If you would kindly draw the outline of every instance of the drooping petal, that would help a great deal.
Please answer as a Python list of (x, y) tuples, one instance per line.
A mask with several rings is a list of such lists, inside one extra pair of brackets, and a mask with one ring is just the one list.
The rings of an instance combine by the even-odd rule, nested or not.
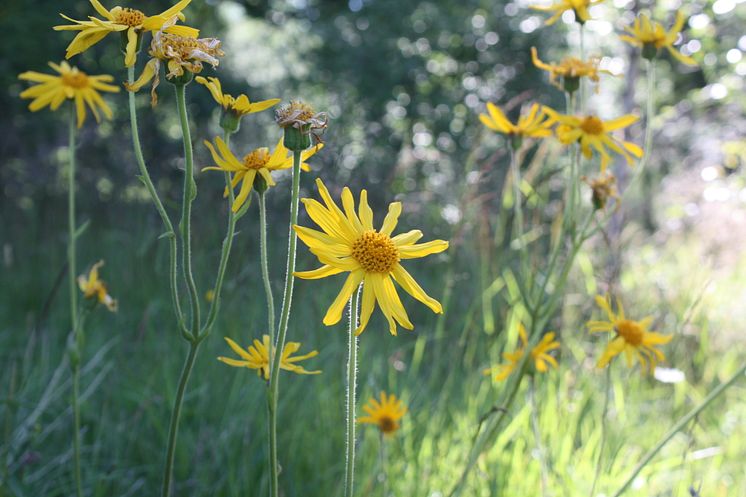
[(337, 323), (341, 320), (342, 314), (345, 306), (350, 299), (353, 292), (357, 290), (357, 288), (364, 276), (364, 271), (353, 271), (348, 276), (341, 290), (327, 311), (327, 312), (323, 319), (323, 323), (328, 327)]

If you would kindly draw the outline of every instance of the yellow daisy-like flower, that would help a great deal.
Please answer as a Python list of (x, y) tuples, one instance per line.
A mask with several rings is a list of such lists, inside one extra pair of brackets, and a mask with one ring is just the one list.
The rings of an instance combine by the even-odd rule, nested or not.
[(115, 32), (126, 33), (127, 41), (125, 53), (125, 66), (129, 67), (135, 64), (139, 34), (145, 31), (157, 31), (163, 29), (165, 24), (172, 20), (172, 24), (165, 28), (166, 32), (182, 36), (195, 38), (199, 35), (199, 30), (186, 26), (179, 26), (173, 25), (176, 20), (185, 20), (182, 10), (188, 6), (191, 0), (181, 0), (175, 5), (161, 13), (153, 16), (147, 16), (141, 11), (134, 9), (116, 6), (110, 10), (106, 9), (98, 0), (90, 0), (93, 7), (105, 20), (94, 17), (89, 17), (89, 21), (79, 21), (61, 14), (63, 18), (76, 24), (55, 26), (54, 30), (61, 30), (80, 31), (67, 47), (66, 58), (70, 58), (75, 55), (83, 52), (100, 41), (110, 33)]
[[(204, 143), (210, 151), (213, 159), (217, 165), (203, 168), (202, 171), (215, 170), (233, 173), (231, 186), (234, 188), (242, 181), (241, 188), (234, 201), (232, 208), (233, 212), (237, 212), (245, 202), (252, 189), (255, 180), (258, 174), (263, 179), (268, 187), (276, 184), (271, 175), (272, 171), (287, 169), (291, 168), (293, 163), (293, 156), (284, 145), (282, 139), (278, 142), (274, 151), (270, 153), (269, 147), (261, 147), (246, 154), (241, 161), (233, 154), (225, 143), (220, 137), (215, 137), (215, 146), (205, 139)], [(310, 171), (309, 165), (304, 162), (324, 147), (322, 143), (301, 153), (301, 170)]]
[(219, 79), (215, 77), (210, 77), (206, 78), (199, 76), (195, 78), (196, 82), (207, 87), (216, 102), (222, 107), (225, 112), (230, 112), (240, 117), (245, 115), (262, 111), (267, 109), (279, 103), (282, 99), (271, 99), (252, 103), (246, 95), (242, 94), (234, 98), (231, 94), (223, 93)]
[(487, 102), (487, 106), (488, 114), (480, 114), (479, 119), (486, 127), (494, 131), (508, 135), (518, 137), (524, 137), (539, 138), (551, 136), (551, 128), (553, 121), (547, 114), (539, 105), (535, 103), (531, 106), (528, 113), (520, 116), (516, 124), (511, 123), (507, 118), (502, 110), (491, 102)]
[(408, 293), (437, 313), (442, 313), (441, 304), (426, 293), (400, 263), (401, 260), (420, 258), (446, 250), (449, 245), (447, 241), (435, 240), (420, 244), (415, 244), (423, 235), (420, 230), (414, 230), (391, 237), (392, 233), (397, 224), (402, 208), (401, 202), (391, 203), (379, 232), (373, 225), (373, 213), (367, 201), (367, 190), (360, 191), (359, 214), (355, 212), (354, 198), (349, 188), (345, 187), (342, 192), (343, 211), (336, 204), (321, 180), (317, 178), (316, 183), (325, 206), (313, 199), (301, 199), (310, 217), (323, 231), (300, 226), (294, 226), (296, 233), (323, 265), (316, 270), (293, 273), (298, 277), (306, 279), (317, 279), (345, 272), (349, 272), (343, 287), (325, 315), (323, 323), (328, 326), (339, 323), (346, 303), (350, 300), (352, 294), (363, 283), (360, 323), (356, 331), (358, 335), (363, 332), (368, 323), (376, 302), (389, 323), (389, 331), (394, 336), (397, 332), (397, 323), (409, 330), (414, 329), (400, 300), (392, 278)]
[(86, 299), (95, 299), (100, 303), (106, 306), (109, 311), (116, 312), (118, 307), (117, 301), (109, 295), (105, 283), (99, 279), (99, 268), (104, 265), (104, 261), (97, 261), (91, 268), (87, 276), (83, 275), (78, 276), (77, 281), (80, 289)]
[(372, 397), (362, 409), (368, 414), (357, 419), (357, 423), (364, 423), (377, 425), (380, 431), (385, 435), (390, 435), (397, 431), (400, 427), (399, 421), (407, 412), (407, 407), (393, 394), (387, 395), (384, 391), (380, 391), (380, 402), (376, 399)]
[[(224, 337), (230, 348), (242, 359), (238, 360), (221, 356), (217, 360), (234, 367), (243, 367), (257, 370), (257, 376), (263, 376), (265, 380), (269, 380), (270, 374), (270, 357), (269, 350), (274, 350), (274, 345), (270, 346), (270, 337), (267, 335), (263, 335), (263, 340), (254, 339), (253, 344), (245, 350), (235, 342), (228, 337)], [(321, 370), (308, 371), (296, 363), (317, 356), (319, 351), (314, 350), (304, 355), (296, 356), (291, 356), (300, 349), (302, 343), (296, 342), (289, 342), (284, 345), (279, 368), (299, 374), (310, 375), (320, 374)]]
[(591, 333), (604, 332), (614, 332), (616, 335), (606, 348), (598, 363), (598, 368), (604, 368), (616, 356), (624, 352), (628, 367), (633, 367), (635, 356), (640, 362), (643, 374), (648, 368), (652, 373), (656, 366), (657, 362), (665, 360), (665, 355), (654, 346), (669, 343), (673, 337), (648, 330), (654, 319), (649, 316), (640, 321), (634, 321), (626, 318), (621, 301), (617, 298), (617, 312), (613, 311), (611, 305), (611, 297), (595, 296), (595, 303), (607, 313), (608, 321), (598, 321), (592, 320), (587, 322), (587, 327)]
[(77, 119), (77, 126), (81, 127), (86, 117), (86, 105), (90, 108), (97, 122), (100, 122), (99, 109), (107, 119), (112, 119), (112, 111), (102, 98), (98, 91), (119, 92), (120, 88), (106, 83), (113, 82), (113, 77), (109, 75), (90, 76), (64, 61), (59, 64), (49, 62), (50, 67), (57, 72), (59, 76), (30, 71), (25, 72), (19, 75), (19, 79), (39, 83), (23, 91), (19, 96), (24, 99), (33, 99), (29, 106), (30, 111), (35, 112), (47, 106), (53, 111), (57, 110), (66, 99), (75, 100)]
[(566, 145), (576, 142), (580, 143), (581, 151), (586, 158), (591, 158), (594, 150), (601, 156), (601, 173), (605, 171), (611, 160), (606, 148), (608, 148), (624, 157), (629, 165), (633, 165), (632, 156), (640, 159), (643, 155), (643, 149), (634, 143), (618, 140), (611, 136), (610, 132), (627, 127), (636, 122), (639, 117), (632, 115), (626, 115), (610, 121), (604, 121), (594, 115), (589, 115), (584, 117), (563, 115), (547, 108), (546, 112), (556, 120), (559, 124), (556, 129), (556, 135), (561, 142)]
[(544, 23), (547, 25), (553, 25), (562, 15), (566, 11), (572, 10), (575, 15), (576, 22), (582, 24), (589, 20), (590, 20), (589, 7), (594, 4), (599, 3), (604, 0), (559, 0), (548, 6), (531, 6), (532, 9), (547, 12), (553, 12), (553, 15)]
[[(599, 69), (600, 58), (594, 57), (586, 61), (573, 57), (567, 57), (561, 60), (560, 63), (545, 63), (539, 59), (537, 51), (535, 47), (531, 47), (531, 53), (533, 64), (538, 68), (548, 72), (550, 76), (550, 83), (563, 90), (574, 91), (578, 86), (580, 77), (586, 77), (595, 83), (599, 82), (601, 73), (614, 75), (610, 71), (603, 69)], [(560, 85), (558, 81), (559, 77), (563, 80), (564, 86)]]
[(672, 27), (668, 32), (660, 23), (653, 21), (643, 13), (639, 14), (631, 27), (626, 27), (625, 30), (629, 35), (620, 35), (620, 39), (635, 46), (642, 47), (644, 57), (650, 59), (654, 58), (660, 48), (666, 48), (673, 57), (684, 64), (693, 66), (697, 65), (696, 61), (692, 58), (681, 53), (672, 46), (678, 39), (685, 21), (683, 14), (679, 11), (676, 15), (676, 20)]
[(150, 81), (153, 80), (151, 91), (151, 102), (153, 106), (157, 103), (156, 89), (159, 83), (159, 75), (161, 62), (165, 62), (167, 67), (166, 78), (171, 79), (183, 77), (188, 73), (197, 74), (203, 70), (203, 63), (208, 63), (214, 68), (219, 65), (219, 58), (225, 55), (221, 48), (221, 41), (216, 38), (193, 38), (170, 34), (163, 29), (154, 33), (149, 52), (150, 58), (138, 79), (132, 84), (125, 84), (127, 91), (137, 91)]
[[(549, 332), (543, 336), (541, 340), (531, 351), (531, 356), (534, 362), (534, 370), (544, 373), (552, 366), (556, 368), (558, 364), (555, 358), (551, 356), (548, 352), (559, 348), (560, 344), (555, 338), (555, 332)], [(494, 377), (496, 381), (501, 381), (506, 379), (518, 366), (524, 356), (528, 341), (527, 333), (523, 324), (519, 324), (518, 328), (521, 344), (517, 351), (511, 353), (507, 352), (503, 353), (503, 356), (508, 362), (496, 368), (486, 368), (483, 372), (486, 375), (491, 375), (495, 369), (498, 369)]]

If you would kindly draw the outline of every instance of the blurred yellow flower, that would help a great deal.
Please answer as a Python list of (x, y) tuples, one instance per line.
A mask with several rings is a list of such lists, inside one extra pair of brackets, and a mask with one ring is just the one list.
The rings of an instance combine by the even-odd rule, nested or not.
[(592, 189), (592, 203), (597, 210), (604, 210), (609, 199), (616, 199), (618, 208), (620, 198), (615, 186), (616, 180), (615, 176), (612, 173), (608, 172), (595, 178), (588, 178), (584, 176), (581, 179)]
[(115, 32), (126, 33), (125, 66), (129, 67), (135, 64), (139, 34), (145, 31), (157, 31), (162, 29), (169, 21), (173, 20), (172, 24), (164, 28), (166, 32), (176, 35), (195, 38), (199, 34), (199, 30), (186, 26), (175, 26), (175, 20), (185, 20), (182, 10), (188, 6), (191, 0), (181, 0), (175, 5), (159, 14), (152, 16), (147, 16), (141, 11), (135, 9), (116, 6), (110, 10), (106, 9), (98, 0), (89, 0), (93, 7), (106, 20), (101, 20), (95, 17), (89, 17), (89, 21), (79, 21), (61, 14), (63, 18), (76, 24), (55, 26), (54, 30), (61, 30), (80, 31), (67, 47), (66, 58), (69, 58), (86, 50), (97, 43), (110, 33)]
[[(538, 68), (548, 72), (550, 76), (550, 83), (563, 90), (566, 90), (570, 93), (578, 88), (580, 77), (586, 77), (595, 83), (599, 83), (600, 73), (604, 73), (614, 75), (609, 70), (599, 69), (600, 58), (596, 57), (590, 58), (587, 62), (574, 57), (567, 57), (561, 60), (560, 63), (545, 63), (539, 59), (537, 51), (535, 47), (531, 47), (531, 53), (533, 64)], [(556, 79), (562, 78), (564, 86), (560, 85)]]
[[(491, 375), (497, 368), (497, 372), (494, 377), (496, 381), (500, 381), (504, 380), (515, 371), (524, 356), (528, 342), (527, 333), (523, 324), (519, 324), (518, 328), (521, 344), (517, 351), (511, 353), (507, 352), (503, 353), (503, 357), (509, 362), (494, 368), (487, 368), (482, 372), (486, 375)], [(531, 351), (531, 357), (534, 362), (534, 369), (542, 373), (548, 371), (550, 365), (556, 368), (558, 364), (555, 358), (551, 356), (548, 352), (559, 348), (560, 344), (555, 338), (555, 332), (549, 332), (543, 336), (541, 340)]]
[(219, 58), (225, 54), (221, 49), (221, 41), (216, 38), (193, 38), (170, 34), (163, 30), (154, 33), (149, 52), (150, 58), (138, 79), (132, 84), (125, 84), (127, 91), (137, 91), (152, 79), (151, 100), (152, 106), (157, 103), (156, 89), (159, 83), (160, 62), (165, 62), (167, 66), (166, 78), (170, 80), (200, 73), (203, 68), (203, 63), (208, 63), (214, 68), (219, 65)]
[(394, 394), (387, 395), (384, 391), (380, 391), (380, 402), (374, 398), (370, 398), (367, 404), (363, 406), (363, 410), (367, 413), (367, 416), (359, 417), (356, 422), (377, 425), (380, 431), (386, 435), (390, 435), (397, 431), (400, 427), (399, 421), (407, 413), (407, 407), (403, 405), (402, 401), (396, 398)]
[(219, 79), (215, 77), (210, 77), (206, 78), (199, 76), (195, 78), (196, 82), (207, 87), (216, 102), (222, 107), (225, 112), (230, 112), (240, 117), (245, 115), (262, 111), (267, 109), (279, 103), (281, 99), (271, 99), (252, 103), (246, 95), (242, 94), (235, 98), (229, 94), (223, 93)]
[(323, 231), (300, 226), (294, 226), (296, 233), (323, 265), (312, 271), (296, 272), (295, 276), (306, 279), (317, 279), (345, 272), (349, 272), (342, 289), (326, 313), (323, 322), (327, 327), (340, 321), (344, 308), (354, 291), (363, 283), (360, 323), (355, 334), (362, 333), (368, 323), (376, 302), (388, 321), (390, 334), (397, 335), (397, 322), (406, 329), (414, 329), (400, 300), (392, 278), (408, 293), (437, 313), (442, 313), (441, 304), (426, 293), (399, 262), (404, 259), (414, 259), (445, 251), (449, 245), (447, 241), (435, 240), (421, 244), (415, 244), (423, 235), (420, 230), (414, 230), (391, 237), (392, 233), (397, 224), (402, 208), (401, 202), (392, 202), (379, 232), (373, 227), (373, 213), (367, 201), (367, 190), (360, 191), (359, 214), (355, 212), (355, 203), (351, 191), (346, 186), (342, 192), (343, 212), (336, 204), (321, 180), (317, 178), (316, 183), (325, 206), (313, 199), (301, 199), (310, 217)]
[(595, 296), (595, 302), (607, 315), (609, 321), (598, 321), (592, 320), (587, 322), (587, 327), (591, 333), (604, 332), (614, 332), (616, 336), (610, 341), (598, 363), (598, 367), (603, 368), (610, 362), (612, 358), (624, 352), (628, 367), (633, 367), (635, 356), (640, 362), (643, 374), (648, 368), (652, 373), (658, 361), (665, 361), (665, 355), (654, 346), (670, 343), (673, 335), (665, 335), (647, 330), (653, 321), (653, 317), (647, 317), (640, 321), (634, 321), (626, 318), (621, 301), (617, 298), (617, 309), (616, 314), (612, 309), (610, 296)]
[(489, 101), (486, 105), (489, 114), (480, 114), (479, 118), (483, 125), (494, 131), (508, 135), (520, 137), (529, 137), (538, 138), (552, 136), (551, 128), (553, 121), (549, 119), (546, 113), (538, 104), (534, 103), (530, 108), (528, 114), (521, 115), (516, 124), (511, 123), (507, 118), (501, 109)]
[[(263, 335), (263, 340), (254, 339), (253, 344), (245, 350), (235, 342), (228, 337), (224, 337), (230, 348), (242, 359), (238, 360), (221, 356), (217, 360), (234, 367), (244, 367), (257, 370), (257, 376), (263, 376), (265, 380), (269, 380), (270, 372), (270, 357), (269, 352), (270, 348), (274, 351), (274, 345), (270, 346), (270, 337), (267, 335)], [(317, 356), (319, 351), (312, 351), (304, 355), (291, 357), (301, 348), (300, 342), (289, 342), (284, 345), (279, 368), (299, 374), (310, 375), (320, 374), (321, 370), (308, 371), (296, 363)]]
[(551, 25), (557, 21), (562, 15), (566, 11), (572, 10), (575, 14), (575, 18), (578, 23), (582, 24), (590, 19), (590, 15), (588, 11), (589, 7), (594, 4), (599, 3), (604, 0), (558, 0), (551, 5), (547, 6), (531, 6), (532, 9), (547, 12), (553, 12), (553, 15), (544, 23), (547, 25)]
[(626, 27), (625, 30), (630, 35), (620, 35), (620, 39), (635, 46), (642, 47), (644, 57), (650, 59), (654, 58), (660, 48), (666, 48), (673, 57), (684, 64), (693, 66), (697, 65), (696, 61), (692, 58), (681, 53), (672, 46), (678, 39), (685, 21), (683, 14), (679, 11), (676, 15), (676, 19), (674, 24), (671, 29), (667, 32), (661, 24), (652, 20), (644, 14), (639, 14), (631, 27)]
[(591, 158), (594, 150), (601, 156), (601, 173), (605, 171), (611, 160), (606, 148), (608, 148), (624, 157), (629, 165), (633, 165), (632, 156), (641, 158), (643, 154), (642, 148), (633, 143), (615, 139), (609, 133), (629, 126), (638, 120), (638, 116), (626, 115), (610, 121), (602, 121), (599, 117), (592, 115), (581, 117), (560, 114), (546, 107), (546, 112), (556, 120), (559, 124), (556, 129), (556, 135), (561, 142), (566, 145), (576, 142), (580, 143), (581, 151), (586, 158)]
[(35, 112), (47, 106), (53, 111), (57, 110), (66, 99), (74, 100), (77, 114), (77, 126), (81, 127), (86, 117), (86, 105), (90, 108), (96, 120), (100, 123), (99, 109), (107, 119), (112, 119), (112, 111), (102, 98), (98, 91), (118, 92), (120, 88), (106, 83), (112, 82), (114, 78), (109, 75), (90, 76), (64, 61), (58, 65), (49, 61), (49, 66), (57, 72), (59, 76), (30, 71), (25, 72), (19, 75), (19, 79), (39, 83), (23, 91), (19, 96), (24, 99), (33, 99), (29, 106), (30, 111)]
[[(215, 170), (228, 172), (233, 174), (231, 186), (235, 188), (238, 183), (242, 182), (240, 192), (235, 198), (232, 210), (236, 213), (245, 202), (252, 189), (257, 175), (263, 179), (267, 186), (276, 186), (270, 172), (291, 168), (293, 163), (293, 157), (284, 145), (281, 138), (272, 154), (267, 147), (258, 148), (247, 154), (240, 160), (233, 154), (225, 143), (220, 137), (215, 137), (215, 146), (205, 139), (204, 143), (209, 149), (213, 159), (218, 166), (203, 167), (202, 171)], [(304, 162), (324, 147), (322, 143), (301, 153), (301, 170), (310, 171), (310, 167)]]
[(95, 299), (100, 303), (106, 306), (109, 311), (116, 312), (118, 307), (117, 301), (109, 295), (105, 283), (99, 279), (99, 268), (104, 265), (104, 261), (97, 261), (91, 268), (87, 276), (83, 275), (78, 276), (77, 281), (80, 289), (86, 299)]

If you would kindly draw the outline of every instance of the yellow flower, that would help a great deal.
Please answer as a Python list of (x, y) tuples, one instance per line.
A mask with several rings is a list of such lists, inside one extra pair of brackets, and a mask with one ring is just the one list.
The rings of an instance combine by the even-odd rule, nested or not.
[(86, 116), (86, 103), (91, 110), (96, 120), (100, 123), (99, 109), (107, 119), (112, 119), (112, 111), (102, 98), (98, 91), (117, 92), (121, 89), (116, 86), (105, 84), (113, 81), (113, 77), (109, 75), (90, 76), (64, 61), (57, 65), (49, 61), (49, 66), (57, 72), (59, 76), (30, 71), (25, 72), (19, 75), (19, 79), (39, 83), (21, 92), (20, 97), (25, 99), (30, 98), (34, 99), (28, 107), (33, 113), (47, 106), (55, 112), (66, 99), (75, 100), (77, 118), (77, 126), (81, 128)]
[(185, 20), (182, 11), (192, 0), (181, 0), (175, 5), (161, 13), (153, 16), (147, 16), (139, 10), (117, 6), (108, 11), (98, 0), (90, 0), (93, 7), (105, 20), (94, 17), (89, 17), (90, 21), (79, 21), (61, 14), (63, 18), (76, 24), (55, 26), (54, 30), (61, 30), (80, 31), (67, 48), (66, 59), (86, 50), (97, 43), (110, 33), (115, 32), (126, 33), (127, 43), (125, 53), (125, 65), (129, 67), (135, 64), (139, 35), (145, 31), (157, 31), (163, 28), (169, 21), (174, 20), (165, 30), (172, 34), (194, 38), (199, 34), (198, 30), (190, 27), (173, 25), (176, 20)]
[(279, 103), (281, 99), (271, 99), (252, 103), (246, 95), (242, 94), (235, 98), (229, 94), (223, 93), (219, 79), (215, 77), (211, 77), (205, 78), (200, 76), (195, 78), (196, 82), (207, 87), (216, 102), (222, 107), (225, 112), (230, 112), (240, 116), (258, 112), (265, 110)]
[[(560, 63), (551, 63), (547, 64), (539, 59), (537, 51), (535, 47), (531, 47), (531, 54), (533, 63), (536, 67), (550, 73), (550, 83), (561, 89), (571, 92), (577, 89), (579, 78), (586, 77), (597, 84), (600, 78), (600, 73), (605, 73), (613, 75), (609, 70), (599, 69), (600, 58), (596, 57), (590, 58), (587, 62), (574, 57), (567, 57), (561, 60)], [(557, 82), (557, 78), (562, 78), (564, 83), (564, 87)]]
[(396, 398), (394, 394), (387, 395), (384, 391), (380, 391), (380, 402), (374, 398), (370, 398), (367, 404), (363, 406), (363, 410), (369, 415), (356, 419), (358, 423), (364, 423), (377, 425), (380, 431), (386, 435), (390, 435), (397, 431), (400, 427), (399, 420), (407, 413), (407, 407), (403, 405), (402, 401)]
[[(213, 159), (217, 165), (203, 168), (202, 170), (216, 170), (234, 173), (231, 184), (234, 189), (238, 183), (242, 182), (241, 188), (234, 201), (232, 208), (234, 212), (238, 211), (247, 199), (258, 175), (264, 180), (267, 186), (276, 186), (270, 171), (288, 169), (292, 167), (293, 157), (285, 147), (281, 138), (272, 154), (267, 147), (258, 148), (247, 154), (240, 160), (233, 154), (225, 143), (220, 137), (215, 137), (215, 143), (216, 149), (211, 142), (205, 140), (204, 143), (210, 151)], [(310, 171), (310, 167), (304, 162), (324, 147), (322, 143), (301, 153), (301, 170)]]
[(559, 0), (548, 6), (531, 6), (532, 9), (542, 11), (555, 13), (544, 23), (547, 25), (551, 25), (559, 19), (565, 11), (571, 10), (575, 13), (575, 18), (578, 23), (582, 24), (590, 19), (590, 15), (588, 11), (589, 7), (594, 4), (599, 3), (604, 0)]
[(626, 27), (625, 30), (630, 35), (621, 35), (620, 39), (635, 46), (643, 47), (643, 56), (649, 59), (654, 58), (660, 48), (666, 48), (674, 58), (687, 65), (697, 65), (696, 61), (692, 58), (684, 55), (674, 48), (673, 44), (677, 41), (685, 21), (683, 14), (679, 11), (676, 15), (676, 19), (672, 28), (667, 32), (661, 24), (652, 20), (644, 14), (640, 13), (634, 22), (632, 27)]
[(609, 199), (616, 199), (618, 208), (620, 198), (615, 186), (616, 180), (615, 176), (611, 173), (608, 172), (596, 178), (588, 178), (584, 176), (580, 178), (592, 189), (592, 203), (597, 210), (603, 210), (605, 207)]
[(99, 261), (92, 266), (87, 276), (83, 275), (78, 276), (77, 281), (80, 289), (83, 293), (86, 299), (97, 299), (98, 303), (105, 305), (109, 311), (116, 312), (118, 306), (117, 301), (108, 294), (106, 285), (103, 281), (99, 279), (99, 268), (104, 265), (104, 261)]
[[(138, 79), (131, 85), (125, 84), (127, 91), (137, 91), (150, 81), (153, 80), (151, 91), (151, 102), (154, 106), (157, 102), (156, 89), (159, 83), (160, 62), (165, 62), (167, 66), (166, 79), (172, 79), (199, 73), (203, 70), (203, 62), (208, 63), (214, 68), (219, 65), (219, 58), (225, 54), (221, 49), (221, 41), (216, 38), (197, 38), (187, 37), (171, 34), (162, 29), (154, 33), (149, 52), (150, 58)], [(170, 26), (169, 21), (164, 27)]]
[(559, 124), (556, 129), (556, 135), (563, 144), (580, 143), (581, 151), (586, 158), (591, 158), (594, 149), (601, 157), (601, 171), (604, 172), (611, 160), (606, 147), (623, 156), (629, 165), (633, 165), (632, 156), (639, 158), (643, 155), (643, 149), (633, 143), (615, 139), (609, 133), (629, 126), (638, 120), (638, 116), (626, 115), (610, 121), (603, 121), (595, 115), (590, 115), (583, 117), (563, 115), (547, 108), (546, 112), (555, 119)]
[(673, 335), (665, 335), (647, 330), (653, 321), (653, 317), (647, 317), (640, 321), (634, 321), (626, 318), (621, 301), (617, 298), (617, 312), (612, 311), (611, 299), (608, 295), (604, 297), (596, 296), (595, 301), (600, 308), (606, 312), (609, 321), (588, 321), (587, 326), (591, 333), (602, 332), (614, 332), (616, 335), (606, 348), (598, 363), (598, 368), (603, 368), (610, 362), (612, 358), (624, 352), (628, 367), (632, 367), (635, 355), (639, 361), (643, 374), (648, 367), (652, 373), (658, 361), (665, 361), (665, 355), (654, 346), (666, 344), (671, 341)]
[(489, 101), (487, 105), (488, 114), (480, 114), (479, 119), (485, 126), (494, 131), (505, 134), (518, 137), (529, 137), (538, 138), (552, 136), (551, 127), (554, 121), (549, 118), (544, 109), (540, 110), (540, 106), (535, 103), (530, 107), (528, 114), (520, 116), (516, 124), (511, 123), (507, 118), (501, 109)]
[[(547, 353), (560, 347), (560, 343), (556, 341), (554, 332), (549, 332), (543, 336), (541, 340), (531, 351), (531, 356), (534, 362), (534, 366), (537, 371), (544, 373), (549, 369), (548, 364), (556, 368), (558, 365), (556, 359)], [(527, 333), (523, 325), (520, 323), (518, 327), (521, 344), (517, 351), (510, 353), (506, 352), (502, 355), (508, 362), (499, 366), (498, 368), (487, 368), (482, 372), (486, 375), (491, 375), (494, 369), (498, 369), (497, 373), (494, 377), (496, 381), (501, 381), (506, 379), (517, 367), (525, 354), (525, 350), (528, 344), (528, 340)]]
[[(270, 370), (270, 356), (268, 351), (270, 350), (270, 339), (268, 335), (263, 335), (263, 340), (254, 339), (253, 344), (245, 350), (235, 342), (228, 337), (224, 337), (230, 348), (242, 359), (238, 360), (225, 357), (218, 357), (218, 360), (233, 367), (244, 367), (257, 370), (257, 376), (263, 376), (265, 380), (269, 380)], [(300, 349), (301, 345), (299, 342), (289, 342), (284, 345), (279, 368), (299, 374), (310, 375), (320, 374), (321, 370), (308, 371), (296, 363), (317, 356), (319, 351), (314, 350), (304, 355), (292, 357), (290, 357)], [(274, 344), (271, 348), (274, 352)]]
[(306, 279), (317, 279), (345, 272), (349, 272), (342, 289), (326, 313), (322, 323), (328, 326), (339, 323), (344, 308), (354, 291), (363, 283), (360, 323), (355, 334), (362, 333), (368, 323), (376, 302), (388, 321), (390, 334), (397, 335), (396, 323), (410, 330), (414, 328), (400, 300), (392, 278), (408, 293), (437, 313), (442, 313), (441, 304), (426, 293), (400, 263), (401, 260), (419, 258), (444, 251), (449, 245), (447, 241), (436, 240), (420, 244), (415, 244), (423, 235), (420, 230), (414, 230), (391, 237), (392, 233), (397, 224), (402, 208), (401, 202), (391, 203), (379, 232), (373, 226), (373, 213), (367, 201), (367, 190), (361, 190), (358, 213), (356, 213), (353, 196), (349, 188), (345, 187), (342, 192), (343, 211), (336, 205), (322, 181), (317, 178), (316, 183), (325, 206), (313, 199), (302, 199), (309, 216), (324, 232), (301, 226), (294, 226), (296, 233), (323, 265), (316, 270), (293, 273), (298, 277)]

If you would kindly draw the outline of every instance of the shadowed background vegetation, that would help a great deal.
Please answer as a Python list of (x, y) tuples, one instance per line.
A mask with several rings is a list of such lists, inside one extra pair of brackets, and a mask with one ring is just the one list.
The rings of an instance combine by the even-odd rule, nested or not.
[[(450, 251), (412, 269), (417, 278), (447, 309), (442, 318), (410, 305), (415, 331), (391, 338), (378, 314), (361, 339), (360, 400), (384, 388), (403, 397), (410, 409), (400, 433), (388, 441), (387, 474), (392, 495), (438, 497), (454, 484), (481, 417), (490, 411), (500, 387), (481, 374), (505, 349), (504, 319), (518, 291), (511, 279), (510, 240), (496, 228), (497, 211), (513, 201), (502, 192), (508, 160), (504, 141), (484, 131), (477, 118), (487, 100), (502, 103), (515, 115), (524, 102), (535, 100), (562, 109), (563, 97), (530, 62), (529, 47), (536, 46), (544, 60), (558, 60), (578, 43), (569, 23), (547, 30), (526, 2), (484, 1), (307, 0), (226, 2), (194, 0), (187, 10), (189, 23), (222, 40), (227, 54), (217, 73), (229, 93), (246, 92), (252, 99), (300, 97), (332, 115), (324, 150), (312, 159), (313, 174), (302, 177), (302, 196), (311, 196), (313, 175), (338, 188), (367, 188), (378, 223), (387, 202), (403, 200), (402, 228), (422, 227), (427, 238), (452, 239)], [(598, 237), (580, 254), (562, 312), (551, 325), (562, 337), (561, 370), (541, 377), (538, 396), (543, 402), (539, 421), (551, 466), (551, 493), (558, 496), (588, 495), (599, 446), (603, 374), (593, 367), (602, 345), (584, 331), (595, 293), (613, 288), (638, 315), (655, 315), (655, 329), (677, 334), (667, 351), (669, 376), (642, 378), (636, 371), (614, 368), (615, 393), (608, 418), (610, 432), (598, 491), (610, 494), (667, 428), (746, 358), (743, 342), (746, 221), (744, 76), (746, 71), (743, 1), (687, 1), (686, 51), (700, 61), (700, 68), (682, 68), (669, 59), (659, 62), (655, 146), (648, 167), (605, 237)], [(18, 74), (61, 59), (71, 35), (51, 31), (60, 11), (81, 20), (92, 12), (88, 1), (5, 1), (0, 6), (0, 137), (0, 237), (2, 264), (0, 316), (1, 496), (66, 496), (72, 494), (68, 366), (65, 357), (69, 320), (65, 298), (66, 112), (31, 114), (19, 98)], [(117, 315), (94, 314), (88, 325), (83, 382), (83, 459), (89, 496), (153, 495), (158, 487), (170, 409), (185, 346), (173, 324), (167, 286), (167, 250), (160, 236), (161, 223), (135, 173), (124, 93), (107, 98), (115, 111), (114, 121), (82, 128), (79, 152), (79, 213), (91, 223), (80, 242), (79, 265), (106, 259), (103, 275), (121, 307)], [(218, 324), (197, 364), (184, 408), (175, 472), (175, 495), (208, 496), (266, 495), (266, 389), (252, 372), (229, 368), (214, 359), (226, 351), (222, 335), (244, 343), (265, 332), (265, 304), (259, 271), (256, 209), (240, 221)], [(289, 337), (321, 352), (309, 365), (325, 372), (312, 378), (283, 375), (280, 414), (281, 482), (286, 496), (339, 494), (343, 471), (344, 325), (326, 329), (320, 320), (338, 288), (337, 282), (298, 281)], [(685, 496), (691, 484), (705, 496), (744, 495), (745, 384), (740, 383), (708, 409), (643, 472), (628, 495)], [(605, 63), (622, 77), (605, 79), (590, 103), (604, 117), (637, 112), (644, 99), (644, 81), (628, 86), (641, 72), (635, 53), (611, 36), (650, 3), (604, 1), (588, 25), (590, 53), (607, 55)], [(509, 423), (471, 477), (468, 496), (538, 495), (540, 475), (527, 406), (519, 401)], [(144, 154), (165, 204), (174, 213), (181, 187), (182, 145), (171, 85), (161, 84), (159, 105), (150, 112), (147, 91), (139, 97)], [(193, 229), (199, 287), (206, 292), (218, 260), (226, 212), (221, 175), (199, 174)], [(546, 229), (557, 213), (562, 151), (550, 144), (532, 152), (526, 168), (535, 192), (528, 199), (538, 213), (532, 224)], [(285, 256), (289, 182), (285, 176), (269, 194), (271, 270), (279, 293)], [(207, 90), (193, 83), (187, 88), (198, 167), (211, 162), (202, 141), (218, 134), (216, 107)], [(379, 442), (373, 429), (361, 429), (358, 495), (380, 494)], [(267, 113), (246, 117), (231, 146), (238, 153), (276, 143), (279, 133)], [(126, 79), (114, 37), (71, 61), (92, 74), (106, 73)], [(655, 16), (669, 24), (678, 1), (658, 2)], [(159, 13), (171, 3), (146, 0), (142, 10)], [(303, 270), (315, 264), (303, 249), (298, 266)], [(634, 128), (628, 138), (640, 143), (642, 129)], [(624, 164), (616, 164), (624, 188)]]

